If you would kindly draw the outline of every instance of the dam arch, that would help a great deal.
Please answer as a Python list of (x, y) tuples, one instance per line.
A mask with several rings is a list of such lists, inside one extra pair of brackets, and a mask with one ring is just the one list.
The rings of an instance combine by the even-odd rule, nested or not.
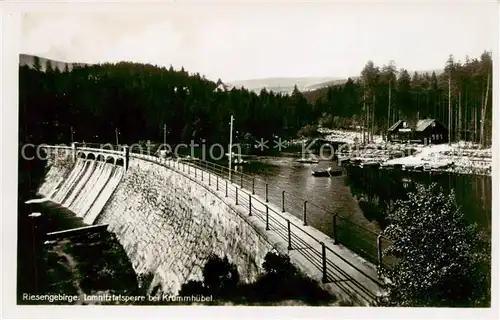
[(77, 158), (84, 159), (86, 159), (86, 154), (83, 152), (78, 152), (77, 154)]
[(117, 158), (115, 164), (118, 166), (124, 167), (124, 160), (122, 158), (118, 158), (118, 160)]

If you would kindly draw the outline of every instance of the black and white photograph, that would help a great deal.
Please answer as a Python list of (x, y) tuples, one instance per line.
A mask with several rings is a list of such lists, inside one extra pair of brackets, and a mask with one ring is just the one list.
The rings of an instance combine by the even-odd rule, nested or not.
[(6, 90), (17, 104), (2, 106), (2, 114), (12, 108), (11, 117), (1, 121), (16, 130), (2, 138), (14, 141), (2, 151), (15, 161), (8, 168), (4, 158), (2, 182), (2, 188), (12, 196), (9, 225), (2, 224), (14, 257), (7, 263), (15, 270), (2, 278), (11, 278), (15, 286), (9, 297), (17, 308), (79, 306), (83, 312), (108, 307), (160, 307), (167, 315), (171, 307), (236, 307), (233, 318), (248, 307), (296, 308), (303, 313), (321, 309), (325, 318), (335, 318), (344, 312), (364, 312), (357, 318), (369, 318), (382, 310), (401, 310), (400, 317), (414, 317), (431, 307), (435, 312), (483, 310), (482, 320), (498, 317), (498, 251), (498, 213), (497, 160), (499, 4), (494, 1), (472, 2), (379, 1), (357, 2), (190, 2), (87, 4), (44, 7), (39, 4), (20, 6), (8, 1), (2, 5), (4, 23), (17, 16), (17, 43), (2, 40), (2, 47), (13, 46), (15, 62), (15, 74), (2, 76), (16, 91)]

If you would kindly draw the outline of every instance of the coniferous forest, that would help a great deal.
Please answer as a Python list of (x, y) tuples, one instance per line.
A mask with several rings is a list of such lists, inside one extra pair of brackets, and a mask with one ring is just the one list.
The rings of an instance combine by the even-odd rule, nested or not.
[(473, 141), (486, 146), (491, 145), (492, 111), (492, 61), (490, 53), (484, 52), (479, 58), (467, 59), (461, 63), (450, 56), (444, 66), (444, 71), (439, 73), (410, 74), (406, 69), (398, 69), (393, 61), (381, 67), (369, 61), (361, 71), (359, 77), (349, 78), (346, 82), (313, 91), (301, 93), (296, 89), (290, 94), (280, 94), (263, 90), (258, 94), (242, 88), (226, 89), (219, 78), (217, 82), (207, 79), (198, 73), (188, 73), (183, 67), (179, 70), (151, 65), (127, 62), (72, 67), (60, 70), (52, 66), (49, 59), (44, 67), (36, 57), (33, 66), (20, 66), (19, 91), (20, 142), (41, 143), (67, 143), (74, 141), (115, 143), (118, 131), (119, 143), (131, 144), (141, 140), (163, 141), (164, 127), (167, 133), (167, 142), (173, 143), (194, 141), (219, 142), (226, 143), (229, 136), (229, 118), (234, 115), (235, 141), (249, 141), (262, 138), (271, 140), (273, 136), (292, 139), (305, 125), (318, 124), (332, 128), (347, 129), (364, 128), (371, 135), (384, 134), (392, 123), (400, 119), (411, 122), (428, 117), (435, 118), (451, 128), (451, 139)]

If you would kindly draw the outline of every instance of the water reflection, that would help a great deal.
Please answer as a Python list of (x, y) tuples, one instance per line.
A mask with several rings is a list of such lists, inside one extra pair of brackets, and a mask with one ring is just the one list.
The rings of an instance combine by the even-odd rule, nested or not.
[(369, 215), (383, 224), (385, 213), (390, 210), (394, 201), (407, 198), (407, 192), (415, 189), (415, 184), (429, 185), (434, 182), (441, 186), (446, 194), (455, 192), (457, 203), (462, 209), (467, 220), (471, 223), (477, 223), (482, 228), (491, 231), (491, 177), (487, 176), (469, 175), (446, 173), (420, 172), (410, 172), (394, 170), (384, 170), (352, 167), (348, 169), (349, 177), (348, 183), (354, 195), (363, 202)]

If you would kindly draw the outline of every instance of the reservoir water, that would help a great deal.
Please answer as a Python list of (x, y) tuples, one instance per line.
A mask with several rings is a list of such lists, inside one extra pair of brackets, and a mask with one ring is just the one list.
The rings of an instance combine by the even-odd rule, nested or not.
[[(492, 191), (491, 176), (468, 175), (448, 173), (410, 172), (403, 171), (372, 169), (355, 167), (345, 168), (343, 176), (329, 177), (313, 177), (310, 171), (338, 167), (336, 161), (321, 161), (317, 164), (299, 164), (296, 157), (287, 155), (279, 157), (260, 157), (249, 164), (236, 169), (256, 177), (256, 193), (261, 196), (265, 194), (264, 185), (269, 183), (269, 199), (273, 202), (281, 206), (282, 198), (282, 191), (285, 191), (285, 209), (292, 212), (302, 219), (304, 200), (307, 200), (307, 217), (308, 223), (330, 235), (332, 228), (332, 215), (335, 213), (367, 229), (377, 232), (384, 227), (384, 219), (385, 211), (389, 204), (399, 199), (403, 199), (411, 188), (413, 183), (428, 185), (434, 182), (441, 186), (445, 193), (455, 192), (457, 202), (461, 207), (469, 223), (477, 223), (479, 227), (487, 232), (491, 232), (491, 211)], [(245, 181), (248, 188), (251, 182)]]

